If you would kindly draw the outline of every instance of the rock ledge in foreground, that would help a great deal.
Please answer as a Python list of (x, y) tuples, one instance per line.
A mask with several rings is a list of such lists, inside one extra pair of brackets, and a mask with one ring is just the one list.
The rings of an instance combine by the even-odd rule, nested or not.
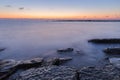
[(46, 66), (48, 67), (34, 68), (30, 69), (22, 72), (16, 77), (17, 78), (12, 80), (78, 80), (79, 75), (77, 73), (75, 69), (69, 67), (63, 66), (58, 66), (60, 67), (56, 66)]
[(116, 66), (110, 65), (106, 65), (106, 66), (102, 68), (94, 67), (85, 67), (80, 70), (80, 80), (120, 80), (120, 70), (115, 67)]

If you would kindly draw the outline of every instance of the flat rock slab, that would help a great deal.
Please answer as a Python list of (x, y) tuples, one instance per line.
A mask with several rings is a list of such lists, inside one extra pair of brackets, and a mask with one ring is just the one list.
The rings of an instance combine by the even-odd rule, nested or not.
[(111, 63), (116, 64), (120, 64), (120, 58), (109, 58), (110, 62)]
[(6, 60), (4, 60), (0, 61), (0, 72), (7, 72), (16, 67), (18, 63), (17, 61), (10, 59)]
[(65, 49), (60, 49), (56, 51), (60, 53), (72, 52), (75, 50), (72, 48), (67, 48)]
[(43, 58), (34, 58), (30, 60), (20, 61), (20, 62), (17, 66), (18, 68), (25, 69), (33, 67), (41, 66), (42, 62), (43, 62)]
[(14, 80), (79, 80), (77, 78), (78, 76), (76, 70), (72, 68), (64, 66), (58, 66), (60, 67), (56, 66), (46, 66), (48, 67), (34, 68), (30, 69), (20, 73), (15, 79), (11, 79)]
[(109, 58), (110, 63), (117, 67), (118, 68), (120, 68), (120, 58)]
[(17, 61), (10, 59), (8, 60), (1, 60), (0, 63), (0, 80), (3, 80), (12, 74), (16, 71), (16, 67), (18, 63)]
[(120, 43), (120, 39), (90, 39), (92, 40), (88, 40), (88, 42), (96, 43), (100, 43), (103, 44), (101, 43), (106, 44), (110, 43), (108, 44), (112, 43), (113, 44)]

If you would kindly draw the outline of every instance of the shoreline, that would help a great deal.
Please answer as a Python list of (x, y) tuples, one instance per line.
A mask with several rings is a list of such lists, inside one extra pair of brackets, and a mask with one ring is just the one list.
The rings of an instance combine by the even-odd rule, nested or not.
[[(57, 79), (64, 80), (84, 80), (88, 79), (97, 80), (101, 79), (102, 80), (119, 80), (120, 76), (119, 77), (120, 69), (120, 65), (115, 64), (110, 62), (104, 66), (103, 67), (97, 66), (98, 67), (93, 66), (83, 67), (78, 69), (74, 67), (64, 66), (60, 65), (66, 62), (67, 61), (71, 60), (71, 58), (54, 58), (46, 61), (45, 62), (43, 58), (34, 58), (34, 59), (23, 61), (18, 61), (10, 60), (12, 61), (8, 60), (9, 61), (5, 60), (2, 61), (5, 62), (5, 63), (6, 69), (5, 67), (2, 69), (0, 70), (4, 71), (3, 74), (3, 76), (0, 76), (0, 79), (3, 80), (29, 80), (33, 79), (40, 80), (38, 79), (45, 80), (54, 80), (52, 79), (59, 80)], [(1, 75), (3, 73), (1, 72), (0, 72)], [(111, 61), (110, 58), (109, 61)], [(107, 57), (106, 59), (108, 59)], [(7, 61), (7, 64), (6, 62)], [(117, 76), (114, 76), (115, 75)]]
[[(49, 73), (49, 72), (48, 70), (47, 72), (47, 69), (51, 71), (52, 71), (46, 79), (49, 79), (50, 75), (52, 77), (50, 80), (54, 79), (55, 78), (57, 77), (55, 75), (58, 74), (56, 75), (60, 76), (60, 74), (65, 76), (66, 74), (66, 77), (69, 77), (67, 78), (61, 77), (59, 78), (62, 80), (80, 80), (78, 79), (83, 80), (81, 79), (80, 78), (80, 74), (81, 76), (80, 72), (82, 71), (79, 71), (85, 68), (88, 70), (90, 69), (88, 68), (91, 68), (96, 69), (97, 67), (83, 67), (78, 69), (74, 67), (64, 66), (62, 66), (62, 64), (67, 62), (73, 59), (69, 57), (67, 58), (54, 58), (47, 60), (47, 61), (42, 58), (34, 58), (30, 60), (27, 60), (23, 61), (25, 60), (20, 61), (16, 61), (11, 59), (5, 60), (1, 60), (0, 63), (1, 64), (0, 69), (0, 80), (24, 80), (35, 79), (35, 78), (40, 76), (42, 76), (41, 77), (41, 80), (44, 80), (44, 77), (42, 77), (43, 76), (47, 76), (45, 75)], [(38, 74), (40, 75), (34, 77), (33, 75), (35, 75)], [(58, 72), (56, 72), (56, 69), (58, 69)], [(111, 63), (108, 63), (108, 67), (110, 64)], [(99, 67), (98, 69), (102, 68), (103, 67)], [(39, 71), (40, 68), (40, 72), (36, 72)], [(44, 69), (45, 71), (46, 73), (44, 73)], [(41, 75), (41, 71), (43, 72)], [(93, 73), (95, 72), (91, 71), (89, 72), (93, 72)], [(68, 71), (71, 70), (73, 71)], [(25, 74), (27, 75), (22, 75)], [(29, 77), (26, 76), (28, 75)], [(102, 74), (101, 72), (100, 74)], [(52, 74), (53, 74), (52, 76), (51, 73)], [(85, 74), (84, 76), (86, 76)], [(35, 73), (32, 73), (33, 72)], [(32, 74), (29, 74), (30, 73)]]
[[(120, 78), (120, 74), (119, 76), (120, 70), (120, 58), (113, 57), (113, 58), (108, 57), (104, 59), (104, 62), (108, 62), (105, 65), (101, 66), (86, 66), (78, 68), (74, 67), (75, 66), (69, 67), (71, 66), (67, 66), (61, 65), (72, 60), (74, 58), (70, 57), (54, 58), (53, 58), (46, 60), (43, 58), (41, 58), (37, 57), (39, 58), (35, 58), (28, 60), (26, 60), (16, 61), (12, 59), (4, 60), (0, 60), (0, 79), (3, 80), (27, 80), (36, 79), (38, 80), (40, 78), (42, 80), (53, 80), (51, 79), (60, 80), (84, 80), (88, 79), (97, 80), (101, 79), (102, 80), (119, 80)], [(110, 38), (112, 39), (92, 39), (87, 41), (90, 42), (94, 44), (113, 44), (120, 43), (120, 39), (114, 39)], [(107, 48), (103, 50), (104, 52), (104, 53), (113, 55), (115, 54), (119, 54), (120, 52), (120, 48)], [(63, 54), (67, 54), (71, 52), (75, 51), (74, 48), (67, 48), (63, 49), (59, 49), (57, 50), (58, 54), (62, 55)], [(4, 51), (5, 49), (6, 48), (1, 48), (0, 51)], [(77, 53), (80, 53), (78, 50)], [(42, 77), (45, 76), (47, 77)], [(36, 76), (33, 76), (34, 75)], [(115, 75), (117, 76), (114, 76)]]

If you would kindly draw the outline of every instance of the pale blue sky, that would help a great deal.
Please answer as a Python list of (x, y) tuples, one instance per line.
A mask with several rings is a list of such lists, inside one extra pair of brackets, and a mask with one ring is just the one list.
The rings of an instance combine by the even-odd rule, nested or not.
[(116, 17), (114, 16), (120, 17), (120, 0), (0, 0), (0, 14), (1, 12), (3, 16), (4, 12), (5, 14), (9, 13), (9, 15), (17, 14), (22, 15), (27, 15), (27, 14), (31, 16), (32, 14), (40, 17), (45, 16), (49, 15), (48, 16), (49, 18), (49, 16), (53, 17), (54, 15), (58, 17), (58, 16), (63, 17), (64, 14), (64, 16), (68, 16), (68, 15), (72, 17), (73, 16), (80, 16), (84, 17), (86, 16), (90, 17), (88, 16), (93, 16), (94, 14), (94, 18), (96, 16), (105, 16), (109, 17), (112, 16)]

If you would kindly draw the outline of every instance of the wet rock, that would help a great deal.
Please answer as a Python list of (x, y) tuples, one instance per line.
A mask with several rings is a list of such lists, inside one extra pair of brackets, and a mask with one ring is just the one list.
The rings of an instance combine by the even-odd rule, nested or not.
[(80, 70), (80, 80), (119, 80), (120, 78), (120, 71), (112, 65), (108, 65), (102, 68), (98, 67), (85, 67)]
[(120, 54), (120, 48), (107, 48), (103, 50), (105, 53), (112, 54)]
[(72, 48), (69, 48), (65, 49), (60, 49), (56, 51), (59, 52), (61, 53), (64, 52), (73, 52), (75, 50)]
[(59, 66), (61, 63), (59, 58), (55, 58), (54, 60), (53, 58), (50, 62), (51, 65), (55, 65)]
[(72, 60), (72, 58), (71, 57), (68, 57), (64, 58), (55, 58), (48, 60), (48, 65), (55, 65), (59, 66), (61, 64), (66, 62), (67, 61)]
[(79, 80), (76, 78), (80, 76), (77, 75), (76, 69), (70, 68), (71, 67), (61, 66), (46, 66), (48, 67), (34, 68), (21, 72), (15, 79), (11, 79), (14, 80)]
[(10, 59), (8, 60), (1, 60), (0, 63), (0, 80), (3, 80), (15, 72), (17, 68), (16, 67), (18, 63), (17, 61)]
[(109, 57), (105, 57), (104, 60), (109, 60)]
[(41, 66), (43, 62), (43, 58), (34, 58), (30, 60), (21, 61), (17, 67), (18, 68), (23, 69), (27, 69), (33, 67), (37, 67)]
[(114, 65), (116, 67), (120, 69), (120, 58), (109, 58), (110, 63)]
[(120, 64), (120, 58), (109, 58), (110, 62), (111, 63), (116, 64)]
[(120, 43), (120, 39), (90, 39), (92, 40), (88, 40), (88, 42), (99, 43), (104, 43), (102, 44), (108, 43), (112, 43), (112, 44), (116, 43)]
[(0, 52), (4, 51), (6, 48), (0, 48)]

